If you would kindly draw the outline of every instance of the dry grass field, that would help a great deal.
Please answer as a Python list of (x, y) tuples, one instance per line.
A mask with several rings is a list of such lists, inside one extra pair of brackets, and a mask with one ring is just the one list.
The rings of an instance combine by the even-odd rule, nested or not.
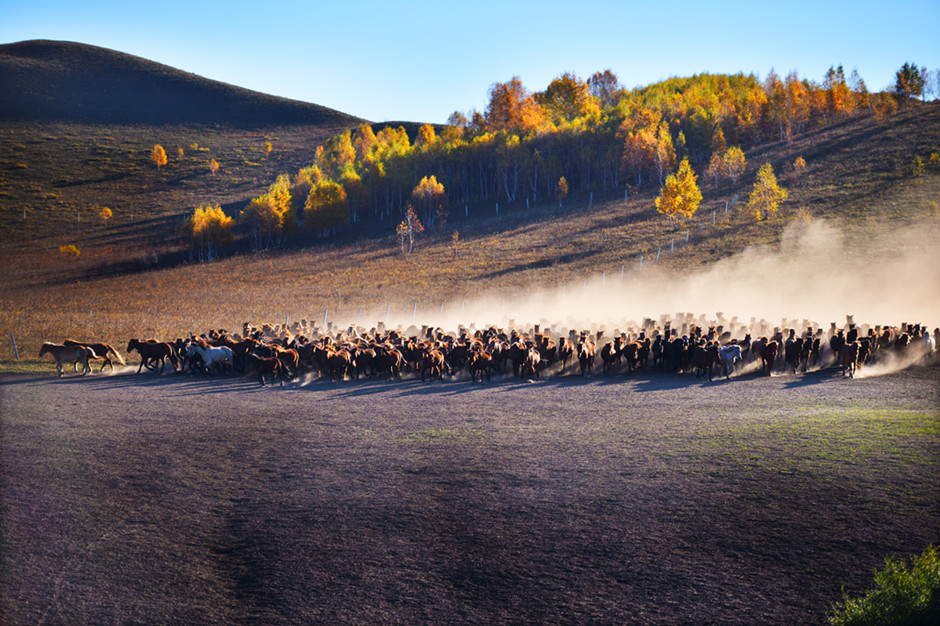
[(201, 378), (124, 374), (109, 376), (0, 375), (2, 475), (0, 514), (0, 621), (13, 624), (106, 623), (692, 623), (819, 624), (844, 590), (858, 595), (887, 554), (914, 555), (935, 541), (940, 519), (938, 369), (937, 365), (851, 381), (832, 369), (797, 376), (745, 377), (713, 383), (688, 376), (572, 376), (475, 384), (466, 380), (429, 384), (418, 381), (312, 382), (265, 389), (249, 378)]

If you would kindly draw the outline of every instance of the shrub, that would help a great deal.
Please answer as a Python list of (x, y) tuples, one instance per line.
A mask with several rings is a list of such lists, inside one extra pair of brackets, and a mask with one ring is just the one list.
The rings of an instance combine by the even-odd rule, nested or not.
[(919, 176), (923, 174), (925, 169), (925, 165), (923, 159), (919, 156), (915, 156), (912, 162), (911, 169), (913, 176)]
[(59, 252), (61, 256), (69, 258), (76, 258), (80, 255), (80, 251), (75, 245), (71, 244), (67, 244), (60, 247)]
[(931, 170), (940, 170), (940, 153), (935, 152), (930, 155), (928, 162), (928, 165)]
[(843, 603), (835, 605), (829, 623), (838, 626), (889, 625), (926, 625), (940, 623), (940, 555), (933, 545), (913, 561), (913, 567), (909, 569), (904, 561), (890, 557), (886, 558), (884, 571), (875, 571), (875, 585), (862, 598), (852, 599), (843, 594)]

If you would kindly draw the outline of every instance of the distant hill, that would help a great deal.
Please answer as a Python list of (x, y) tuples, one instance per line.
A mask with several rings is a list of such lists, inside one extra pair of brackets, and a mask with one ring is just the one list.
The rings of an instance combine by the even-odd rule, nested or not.
[(102, 124), (207, 124), (238, 127), (309, 125), (338, 127), (355, 125), (361, 119), (321, 106), (263, 94), (208, 79), (138, 57), (107, 49), (73, 42), (34, 40), (0, 46), (0, 121), (71, 121)]

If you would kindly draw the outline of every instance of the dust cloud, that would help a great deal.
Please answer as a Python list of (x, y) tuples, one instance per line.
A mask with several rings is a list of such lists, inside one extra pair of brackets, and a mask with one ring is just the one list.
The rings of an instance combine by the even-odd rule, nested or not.
[(587, 329), (611, 333), (640, 327), (646, 319), (658, 322), (694, 318), (695, 323), (706, 325), (723, 324), (737, 336), (750, 331), (756, 336), (776, 326), (805, 330), (807, 325), (828, 329), (831, 323), (844, 328), (848, 314), (862, 327), (920, 323), (932, 330), (940, 323), (940, 223), (935, 219), (916, 223), (848, 229), (829, 221), (793, 222), (786, 229), (778, 245), (751, 247), (701, 270), (684, 273), (669, 272), (648, 261), (644, 267), (626, 267), (624, 271), (546, 289), (529, 288), (510, 298), (500, 297), (444, 303), (439, 310), (412, 312), (383, 320), (388, 328), (428, 325), (454, 332), (458, 327), (479, 328), (492, 327), (530, 329), (536, 325), (552, 334)]

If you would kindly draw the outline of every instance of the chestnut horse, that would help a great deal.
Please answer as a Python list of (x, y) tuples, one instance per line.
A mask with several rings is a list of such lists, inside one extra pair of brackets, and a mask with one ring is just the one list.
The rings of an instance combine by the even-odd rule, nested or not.
[(145, 366), (155, 372), (159, 361), (160, 373), (164, 372), (166, 359), (170, 360), (175, 370), (176, 364), (176, 360), (171, 344), (152, 340), (148, 340), (142, 341), (135, 338), (129, 341), (127, 348), (128, 353), (135, 350), (141, 355), (141, 362), (137, 372), (140, 373), (141, 369)]
[(46, 342), (42, 344), (39, 354), (40, 357), (47, 353), (51, 354), (56, 360), (56, 369), (60, 377), (64, 374), (63, 367), (63, 363), (71, 362), (76, 372), (78, 363), (82, 363), (83, 367), (82, 375), (87, 374), (91, 369), (89, 363), (89, 359), (95, 358), (95, 352), (90, 348), (83, 346), (65, 345)]
[(114, 371), (113, 363), (109, 356), (109, 353), (114, 355), (121, 365), (125, 365), (124, 359), (113, 347), (106, 343), (90, 343), (74, 341), (70, 339), (66, 339), (63, 343), (67, 346), (81, 346), (89, 348), (94, 351), (96, 359), (103, 359), (102, 372), (105, 366), (110, 366), (111, 370)]

